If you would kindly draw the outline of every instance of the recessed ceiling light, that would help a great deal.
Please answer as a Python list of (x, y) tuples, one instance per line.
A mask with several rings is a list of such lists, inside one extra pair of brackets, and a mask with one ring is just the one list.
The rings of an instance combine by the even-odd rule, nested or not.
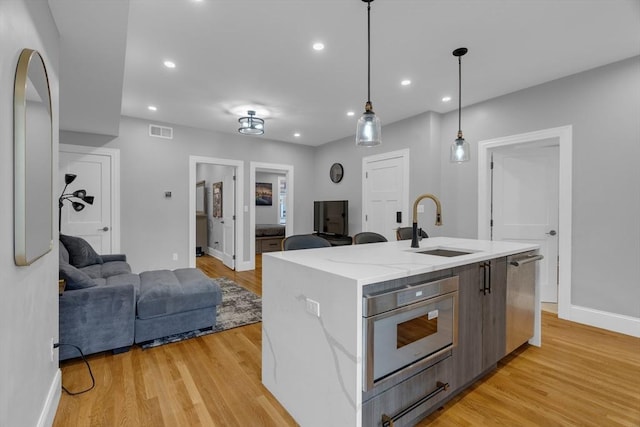
[(325, 45), (324, 44), (320, 42), (317, 42), (313, 44), (313, 49), (317, 51), (320, 51), (324, 49), (325, 47)]
[(169, 60), (165, 60), (167, 61), (164, 61), (164, 66), (171, 69), (176, 68), (176, 64), (173, 62)]
[(446, 96), (442, 98), (442, 102), (449, 102), (451, 101), (451, 97), (450, 96)]
[(148, 108), (148, 110), (153, 111), (157, 111), (157, 107), (152, 105), (150, 105), (146, 108)]
[(411, 80), (407, 79), (403, 80), (401, 82), (402, 87), (403, 86), (407, 86), (411, 84)]
[(298, 138), (299, 136), (300, 138), (301, 134), (297, 132), (295, 134), (294, 132), (294, 137)]
[(347, 114), (347, 116), (354, 116), (355, 114), (355, 112), (353, 111), (348, 111)]

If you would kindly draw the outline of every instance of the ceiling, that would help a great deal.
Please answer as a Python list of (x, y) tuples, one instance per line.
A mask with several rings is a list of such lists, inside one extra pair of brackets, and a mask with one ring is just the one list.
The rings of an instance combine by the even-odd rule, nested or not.
[[(237, 134), (238, 118), (252, 106), (265, 121), (265, 135), (246, 138), (263, 138), (315, 146), (353, 135), (367, 96), (367, 27), (366, 4), (356, 0), (48, 0), (61, 35), (60, 74), (60, 129), (117, 135), (121, 115)], [(464, 45), (470, 52), (462, 58), (462, 106), (471, 104), (640, 54), (640, 0), (376, 0), (371, 5), (371, 99), (375, 111), (384, 125), (428, 111), (443, 113), (457, 109), (458, 63), (451, 51)], [(311, 44), (321, 41), (326, 48), (315, 52)], [(165, 59), (177, 63), (173, 70), (162, 65)], [(411, 79), (411, 85), (401, 86), (402, 79)], [(441, 101), (445, 95), (453, 97), (449, 103)], [(157, 111), (148, 110), (149, 105), (157, 106)]]

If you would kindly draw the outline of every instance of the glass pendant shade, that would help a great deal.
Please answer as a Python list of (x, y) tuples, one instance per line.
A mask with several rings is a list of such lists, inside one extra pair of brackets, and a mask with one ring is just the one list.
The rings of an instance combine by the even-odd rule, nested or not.
[(451, 146), (450, 157), (450, 161), (457, 163), (466, 162), (470, 160), (470, 145), (459, 133), (458, 137)]
[(373, 111), (367, 110), (360, 118), (357, 123), (356, 138), (356, 145), (368, 147), (376, 146), (381, 144), (381, 121), (375, 114)]
[(259, 118), (255, 117), (255, 111), (248, 111), (248, 117), (243, 117), (238, 120), (240, 124), (239, 133), (243, 134), (252, 135), (260, 135), (264, 134), (264, 120)]

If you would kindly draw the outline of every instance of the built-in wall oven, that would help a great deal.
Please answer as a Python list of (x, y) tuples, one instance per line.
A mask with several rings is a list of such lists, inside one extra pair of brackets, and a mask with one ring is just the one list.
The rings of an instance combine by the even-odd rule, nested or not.
[(396, 376), (410, 367), (414, 369), (427, 365), (434, 359), (456, 346), (457, 339), (458, 289), (458, 277), (455, 276), (412, 285), (401, 288), (363, 296), (363, 331), (365, 355), (364, 368), (364, 391), (370, 390), (383, 382)]

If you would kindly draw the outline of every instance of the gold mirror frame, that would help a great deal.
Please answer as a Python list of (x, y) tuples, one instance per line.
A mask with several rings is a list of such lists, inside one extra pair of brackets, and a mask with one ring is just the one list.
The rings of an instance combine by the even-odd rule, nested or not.
[(53, 171), (52, 108), (50, 90), (47, 72), (42, 56), (36, 51), (31, 49), (22, 49), (16, 69), (14, 92), (14, 254), (15, 264), (19, 266), (29, 265), (50, 251), (53, 245), (52, 202)]

